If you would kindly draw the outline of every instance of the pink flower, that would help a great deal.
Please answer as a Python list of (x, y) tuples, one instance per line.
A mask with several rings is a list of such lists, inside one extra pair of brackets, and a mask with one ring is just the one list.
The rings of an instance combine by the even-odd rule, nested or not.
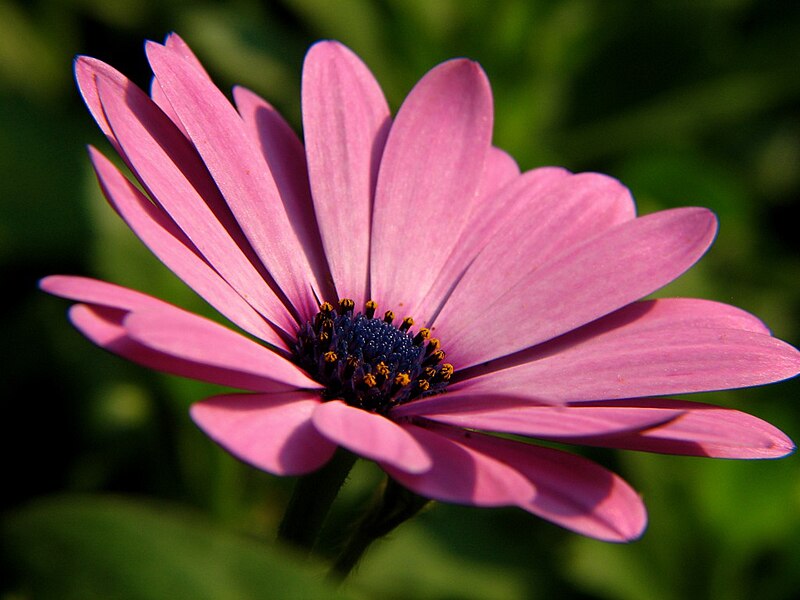
[(216, 87), (183, 41), (173, 34), (164, 45), (148, 42), (146, 51), (155, 76), (150, 96), (103, 62), (81, 56), (75, 66), (78, 85), (92, 114), (147, 196), (93, 147), (89, 154), (109, 203), (159, 259), (242, 331), (235, 331), (147, 295), (96, 280), (55, 275), (42, 281), (43, 290), (79, 302), (69, 310), (72, 323), (96, 344), (146, 367), (248, 391), (209, 398), (192, 406), (191, 417), (213, 439), (243, 461), (276, 475), (302, 475), (325, 465), (338, 445), (379, 464), (392, 478), (421, 495), (442, 501), (482, 506), (515, 505), (569, 529), (603, 540), (629, 540), (641, 535), (647, 519), (640, 497), (619, 477), (580, 456), (486, 433), (500, 433), (565, 443), (726, 458), (773, 458), (791, 453), (794, 444), (772, 425), (741, 412), (698, 403), (653, 397), (759, 385), (795, 376), (800, 364), (798, 351), (773, 337), (758, 319), (734, 307), (695, 298), (638, 301), (687, 271), (712, 244), (716, 218), (703, 208), (683, 208), (637, 217), (629, 191), (609, 176), (544, 167), (521, 174), (511, 158), (491, 145), (493, 110), (489, 83), (478, 64), (458, 58), (435, 67), (413, 88), (393, 120), (376, 79), (353, 53), (335, 41), (315, 44), (306, 56), (302, 86), (304, 145), (269, 104), (245, 88), (234, 89), (235, 109)]

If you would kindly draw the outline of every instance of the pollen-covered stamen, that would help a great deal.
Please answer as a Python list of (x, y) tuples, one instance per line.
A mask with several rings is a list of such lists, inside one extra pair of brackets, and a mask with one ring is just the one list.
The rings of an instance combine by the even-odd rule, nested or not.
[(352, 406), (383, 414), (394, 406), (408, 402), (420, 397), (443, 392), (453, 372), (452, 364), (440, 364), (444, 356), (438, 340), (430, 338), (430, 329), (422, 328), (415, 333), (411, 331), (414, 321), (408, 316), (398, 325), (393, 324), (395, 313), (386, 310), (382, 319), (374, 319), (378, 305), (372, 300), (366, 301), (363, 312), (355, 312), (355, 306), (352, 300), (344, 298), (335, 306), (328, 302), (323, 302), (318, 313), (299, 330), (295, 347), (296, 362), (326, 387), (322, 394), (324, 399), (340, 398)]

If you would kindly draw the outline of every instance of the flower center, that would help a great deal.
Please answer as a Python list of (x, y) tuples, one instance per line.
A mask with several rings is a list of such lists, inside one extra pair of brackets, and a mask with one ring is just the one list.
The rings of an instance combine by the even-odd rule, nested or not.
[(350, 405), (374, 412), (385, 413), (394, 406), (443, 391), (453, 373), (453, 366), (442, 362), (445, 355), (438, 340), (430, 337), (430, 329), (423, 328), (412, 334), (413, 319), (407, 317), (398, 325), (393, 324), (396, 315), (388, 310), (381, 319), (375, 317), (376, 303), (370, 300), (365, 303), (364, 312), (354, 312), (354, 301), (343, 298), (336, 309), (328, 301), (321, 304), (319, 312), (299, 330), (294, 350), (296, 362), (326, 388), (322, 393), (324, 399), (341, 399)]

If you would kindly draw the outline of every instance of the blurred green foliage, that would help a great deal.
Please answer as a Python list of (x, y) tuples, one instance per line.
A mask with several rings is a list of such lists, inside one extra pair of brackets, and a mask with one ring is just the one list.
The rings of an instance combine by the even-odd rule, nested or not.
[[(102, 201), (86, 160), (86, 143), (110, 150), (87, 114), (70, 79), (70, 59), (78, 52), (109, 61), (144, 87), (150, 82), (141, 42), (176, 30), (190, 43), (223, 89), (240, 82), (265, 96), (299, 127), (299, 75), (305, 48), (319, 38), (337, 38), (352, 47), (371, 66), (395, 109), (421, 74), (441, 60), (462, 55), (477, 59), (488, 72), (496, 96), (496, 144), (508, 150), (525, 169), (547, 164), (607, 172), (630, 186), (643, 213), (678, 205), (707, 205), (721, 217), (717, 245), (699, 265), (660, 294), (716, 298), (759, 314), (780, 338), (800, 343), (800, 255), (796, 233), (800, 170), (800, 4), (792, 0), (626, 1), (307, 0), (202, 2), (183, 0), (0, 0), (0, 266), (5, 289), (2, 314), (4, 403), (3, 598), (276, 598), (337, 597), (321, 582), (319, 565), (305, 566), (271, 541), (293, 482), (244, 468), (194, 429), (187, 416), (188, 404), (213, 392), (209, 386), (150, 373), (91, 347), (64, 320), (65, 303), (37, 292), (36, 280), (50, 273), (88, 274), (129, 285), (200, 311), (207, 309), (144, 250)], [(642, 492), (650, 510), (650, 528), (642, 541), (621, 547), (583, 539), (517, 511), (438, 506), (405, 525), (372, 551), (340, 596), (431, 599), (618, 598), (745, 600), (793, 598), (800, 585), (800, 465), (795, 457), (765, 464), (598, 452), (592, 456), (625, 476)], [(754, 412), (800, 440), (797, 380), (763, 389), (709, 395), (705, 399)], [(357, 511), (381, 476), (373, 465), (359, 464), (335, 509), (322, 551), (336, 547), (336, 526)]]

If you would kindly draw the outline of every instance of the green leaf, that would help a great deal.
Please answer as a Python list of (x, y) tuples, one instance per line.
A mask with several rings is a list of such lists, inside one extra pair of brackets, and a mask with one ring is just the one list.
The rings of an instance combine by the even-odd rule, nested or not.
[(160, 600), (166, 598), (190, 598), (194, 600), (239, 600), (261, 598), (301, 599), (316, 598), (346, 599), (355, 597), (332, 589), (321, 577), (325, 570), (320, 565), (303, 563), (288, 550), (255, 541), (219, 528), (202, 517), (186, 510), (153, 502), (115, 497), (81, 496), (61, 496), (40, 501), (11, 515), (5, 521), (3, 533), (6, 549), (14, 564), (23, 590), (38, 599), (81, 599)]

